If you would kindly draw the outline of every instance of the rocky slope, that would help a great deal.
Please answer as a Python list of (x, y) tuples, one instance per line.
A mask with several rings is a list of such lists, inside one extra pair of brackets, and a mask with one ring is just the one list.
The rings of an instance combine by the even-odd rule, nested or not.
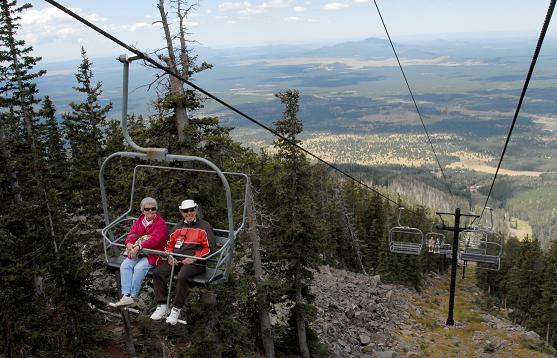
[(555, 353), (543, 343), (538, 335), (508, 321), (502, 312), (485, 312), (478, 307), (482, 293), (474, 284), (473, 270), (467, 270), (467, 277), (463, 280), (458, 276), (454, 315), (456, 325), (448, 328), (445, 324), (448, 308), (449, 276), (429, 276), (426, 280), (424, 289), (419, 293), (401, 286), (383, 284), (379, 277), (354, 273), (323, 267), (315, 275), (314, 290), (318, 312), (314, 327), (323, 341), (329, 345), (332, 357), (491, 357), (553, 357)]

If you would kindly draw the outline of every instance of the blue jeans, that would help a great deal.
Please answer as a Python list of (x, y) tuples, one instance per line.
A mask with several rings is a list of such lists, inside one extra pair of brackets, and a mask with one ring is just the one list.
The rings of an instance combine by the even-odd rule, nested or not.
[(153, 266), (149, 264), (147, 257), (132, 259), (126, 258), (122, 263), (120, 267), (122, 295), (129, 295), (134, 298), (138, 297), (141, 287), (142, 282), (147, 274), (152, 268)]

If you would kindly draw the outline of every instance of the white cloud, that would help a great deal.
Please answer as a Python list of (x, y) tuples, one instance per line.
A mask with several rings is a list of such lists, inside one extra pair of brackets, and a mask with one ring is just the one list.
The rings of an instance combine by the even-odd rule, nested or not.
[(144, 29), (147, 29), (157, 26), (151, 23), (142, 22), (138, 22), (130, 25), (124, 25), (120, 26), (120, 29), (125, 30), (123, 31), (133, 32)]
[(284, 7), (285, 7), (292, 3), (292, 0), (272, 0), (267, 3), (269, 7), (275, 8)]
[(349, 7), (347, 6), (349, 5), (342, 3), (334, 2), (332, 3), (328, 3), (323, 6), (323, 9), (326, 10), (337, 10), (345, 8)]
[(96, 14), (90, 14), (83, 17), (88, 21), (96, 24), (101, 23), (106, 23), (107, 21), (107, 19), (102, 17), (100, 17)]
[[(74, 37), (78, 37), (78, 35), (85, 31), (85, 27), (66, 14), (57, 9), (49, 7), (41, 10), (30, 9), (22, 13), (21, 18), (21, 27), (18, 33), (23, 37), (23, 39), (31, 45), (35, 45), (40, 41), (47, 42)], [(89, 14), (85, 18), (101, 22), (106, 20), (99, 17), (95, 14)], [(82, 11), (78, 8), (71, 8), (72, 11), (79, 14)]]
[[(21, 21), (21, 26), (32, 26), (50, 24), (54, 21), (70, 22), (71, 24), (72, 21), (70, 17), (59, 10), (51, 7), (42, 10), (38, 10), (32, 9), (26, 11), (22, 14)], [(70, 8), (74, 12), (80, 12), (80, 8)]]
[(273, 9), (282, 8), (289, 6), (294, 0), (271, 0), (262, 3), (258, 5), (255, 5), (248, 1), (238, 2), (225, 2), (219, 5), (219, 9), (222, 11), (235, 11), (241, 15), (248, 16), (260, 14), (268, 11)]
[(303, 12), (307, 9), (301, 6), (295, 6), (294, 9), (295, 12)]
[(300, 18), (295, 16), (290, 16), (292, 17), (287, 17), (283, 20), (288, 21), (298, 21), (302, 20)]
[(247, 8), (252, 6), (250, 2), (244, 1), (246, 2), (225, 2), (219, 5), (219, 9), (224, 10), (235, 10)]
[(259, 6), (257, 7), (249, 7), (238, 11), (239, 14), (244, 15), (254, 15), (259, 14), (265, 11), (264, 9)]

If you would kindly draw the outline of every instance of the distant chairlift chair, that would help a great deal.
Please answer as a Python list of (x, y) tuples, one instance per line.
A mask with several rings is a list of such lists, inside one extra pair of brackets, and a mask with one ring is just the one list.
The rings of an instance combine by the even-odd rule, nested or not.
[(440, 255), (442, 255), (449, 259), (452, 258), (452, 245), (449, 243), (443, 243), (439, 248), (437, 253)]
[(463, 231), (464, 244), (460, 252), (460, 259), (466, 262), (476, 262), (484, 265), (478, 265), (478, 268), (494, 270), (498, 271), (500, 268), (500, 264), (502, 253), (502, 243), (496, 239), (494, 233), (489, 233), (480, 229), (474, 229)]
[(434, 224), (433, 223), (429, 232), (425, 234), (425, 241), (427, 244), (429, 253), (438, 254), (439, 254), (439, 251), (444, 244), (446, 236), (444, 234), (437, 232), (434, 231)]
[(463, 238), (461, 242), (465, 243), (461, 246), (460, 255), (460, 259), (466, 263), (467, 261), (479, 263), (478, 268), (483, 269), (500, 271), (501, 258), (503, 253), (503, 243), (501, 238), (498, 238), (497, 234), (493, 231), (493, 217), (492, 208), (486, 207), (490, 214), (489, 220), (490, 220), (489, 226), (485, 229), (477, 227), (462, 232)]
[(421, 255), (424, 245), (424, 237), (423, 233), (420, 229), (401, 225), (400, 221), (402, 212), (404, 208), (400, 206), (397, 224), (399, 225), (392, 228), (389, 233), (389, 248), (390, 252), (398, 254), (417, 255)]

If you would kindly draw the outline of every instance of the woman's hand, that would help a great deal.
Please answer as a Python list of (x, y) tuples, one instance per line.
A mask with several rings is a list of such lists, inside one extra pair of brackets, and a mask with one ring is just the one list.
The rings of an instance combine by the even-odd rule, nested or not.
[(139, 247), (137, 246), (132, 246), (132, 247), (128, 249), (128, 258), (130, 259), (134, 259), (136, 258), (139, 251)]
[(167, 261), (168, 259), (168, 263), (169, 265), (173, 265), (177, 264), (177, 260), (172, 256), (170, 256), (172, 255), (168, 256)]
[(128, 259), (132, 259), (134, 258), (133, 255), (133, 251), (134, 249), (133, 244), (128, 244), (126, 245), (127, 255)]

